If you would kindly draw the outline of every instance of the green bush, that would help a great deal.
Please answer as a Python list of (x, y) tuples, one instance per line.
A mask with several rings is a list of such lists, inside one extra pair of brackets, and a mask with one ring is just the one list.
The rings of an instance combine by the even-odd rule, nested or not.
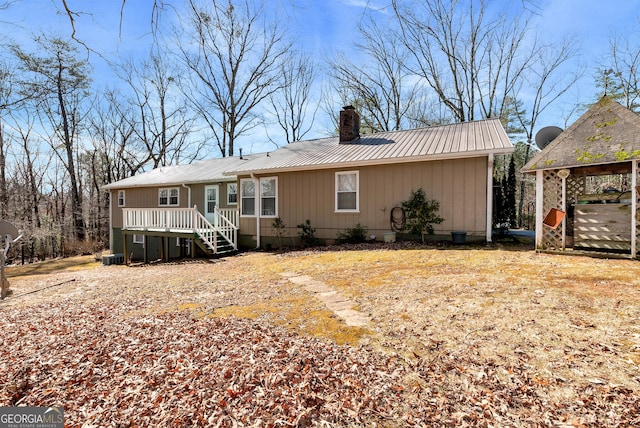
[(343, 232), (337, 233), (337, 239), (341, 242), (354, 244), (361, 243), (365, 242), (367, 238), (367, 228), (358, 223), (352, 229), (347, 229)]
[(440, 224), (445, 220), (438, 215), (439, 205), (438, 201), (427, 199), (424, 190), (421, 188), (412, 193), (410, 198), (402, 203), (402, 207), (405, 211), (407, 220), (406, 227), (409, 233), (421, 235), (423, 243), (425, 234), (434, 234), (433, 224)]
[(303, 247), (311, 247), (319, 245), (319, 239), (315, 235), (316, 229), (312, 227), (309, 218), (304, 222), (306, 223), (298, 224), (297, 227), (302, 230), (298, 234), (300, 237), (301, 242)]

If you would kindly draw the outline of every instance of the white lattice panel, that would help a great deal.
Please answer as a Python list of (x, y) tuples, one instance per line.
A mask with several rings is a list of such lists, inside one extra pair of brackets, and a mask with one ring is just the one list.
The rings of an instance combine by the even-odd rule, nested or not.
[[(571, 174), (566, 180), (566, 195), (567, 211), (572, 204), (576, 204), (578, 196), (584, 194), (586, 185), (586, 180), (585, 176), (581, 175), (575, 175)], [(574, 216), (567, 216), (566, 227), (566, 236), (574, 236)]]
[[(557, 171), (543, 171), (543, 212), (545, 216), (552, 208), (562, 209), (562, 179), (557, 175)], [(542, 246), (545, 249), (562, 249), (562, 225), (554, 229), (544, 224), (543, 223)]]

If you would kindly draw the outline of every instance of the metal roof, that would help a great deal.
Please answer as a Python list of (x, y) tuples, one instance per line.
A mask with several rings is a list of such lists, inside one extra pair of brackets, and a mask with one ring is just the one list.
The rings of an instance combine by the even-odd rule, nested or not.
[(629, 162), (634, 159), (640, 159), (640, 116), (606, 96), (591, 107), (575, 122), (528, 162), (523, 168), (522, 172), (533, 172), (537, 170), (571, 168)]
[(381, 132), (362, 136), (350, 142), (340, 143), (337, 137), (291, 143), (272, 152), (256, 156), (253, 160), (227, 168), (226, 175), (241, 175), (251, 173), (257, 173), (347, 167), (359, 165), (369, 165), (481, 156), (491, 153), (496, 154), (509, 153), (513, 151), (513, 146), (498, 118), (478, 121), (400, 131)]
[(442, 159), (449, 159), (506, 153), (513, 151), (512, 144), (498, 118), (478, 121), (400, 131), (384, 132), (366, 135), (348, 143), (339, 143), (338, 137), (303, 141), (289, 144), (272, 152), (250, 155), (210, 159), (186, 165), (162, 167), (103, 186), (105, 190), (138, 187), (155, 187), (168, 185), (205, 183), (217, 181), (231, 181), (238, 175), (251, 173), (314, 169)]
[(152, 187), (181, 184), (189, 184), (208, 183), (218, 181), (231, 181), (236, 178), (222, 174), (228, 169), (241, 167), (256, 155), (247, 155), (241, 159), (237, 156), (204, 160), (189, 164), (161, 167), (103, 186), (105, 190), (139, 187)]

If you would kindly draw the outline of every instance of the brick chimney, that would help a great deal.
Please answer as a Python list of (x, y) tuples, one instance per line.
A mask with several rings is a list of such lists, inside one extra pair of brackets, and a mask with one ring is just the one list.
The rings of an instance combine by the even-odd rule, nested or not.
[(339, 137), (339, 143), (345, 143), (350, 142), (359, 138), (360, 118), (354, 107), (349, 105), (344, 107), (340, 112)]

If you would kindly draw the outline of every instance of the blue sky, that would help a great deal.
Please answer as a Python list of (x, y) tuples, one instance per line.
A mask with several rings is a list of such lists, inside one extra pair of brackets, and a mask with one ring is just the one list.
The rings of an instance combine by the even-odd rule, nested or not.
[[(570, 67), (583, 69), (585, 73), (580, 83), (543, 116), (540, 127), (551, 125), (565, 127), (567, 116), (575, 104), (592, 102), (597, 90), (594, 83), (596, 68), (607, 66), (603, 62), (609, 48), (609, 39), (613, 32), (624, 33), (640, 26), (640, 0), (544, 0), (535, 2), (537, 7), (533, 25), (549, 43), (556, 43), (566, 36), (574, 36), (580, 53)], [(304, 50), (314, 52), (320, 60), (339, 50), (348, 52), (353, 39), (357, 36), (357, 28), (366, 11), (376, 14), (383, 20), (390, 15), (389, 0), (266, 0), (267, 9), (276, 13), (289, 26)], [(150, 41), (149, 29), (151, 24), (153, 0), (127, 0), (123, 11), (122, 34), (120, 34), (120, 0), (66, 0), (71, 9), (84, 12), (76, 20), (76, 36), (94, 50), (111, 59), (147, 52)], [(48, 33), (66, 36), (72, 34), (68, 17), (61, 13), (62, 0), (13, 0), (8, 10), (0, 10), (0, 38), (4, 37), (3, 42), (12, 41), (28, 47), (34, 34)], [(114, 81), (103, 59), (91, 52), (90, 59), (95, 69), (94, 80), (97, 87), (106, 86)], [(310, 138), (326, 135), (331, 125), (329, 121), (319, 118)], [(254, 142), (266, 139), (263, 128), (251, 137)], [(501, 0), (490, 0), (491, 5), (500, 8), (505, 2)], [(164, 0), (180, 9), (181, 0)], [(577, 117), (574, 112), (569, 124)], [(8, 0), (0, 0), (1, 5)], [(253, 146), (253, 151), (261, 149)]]

